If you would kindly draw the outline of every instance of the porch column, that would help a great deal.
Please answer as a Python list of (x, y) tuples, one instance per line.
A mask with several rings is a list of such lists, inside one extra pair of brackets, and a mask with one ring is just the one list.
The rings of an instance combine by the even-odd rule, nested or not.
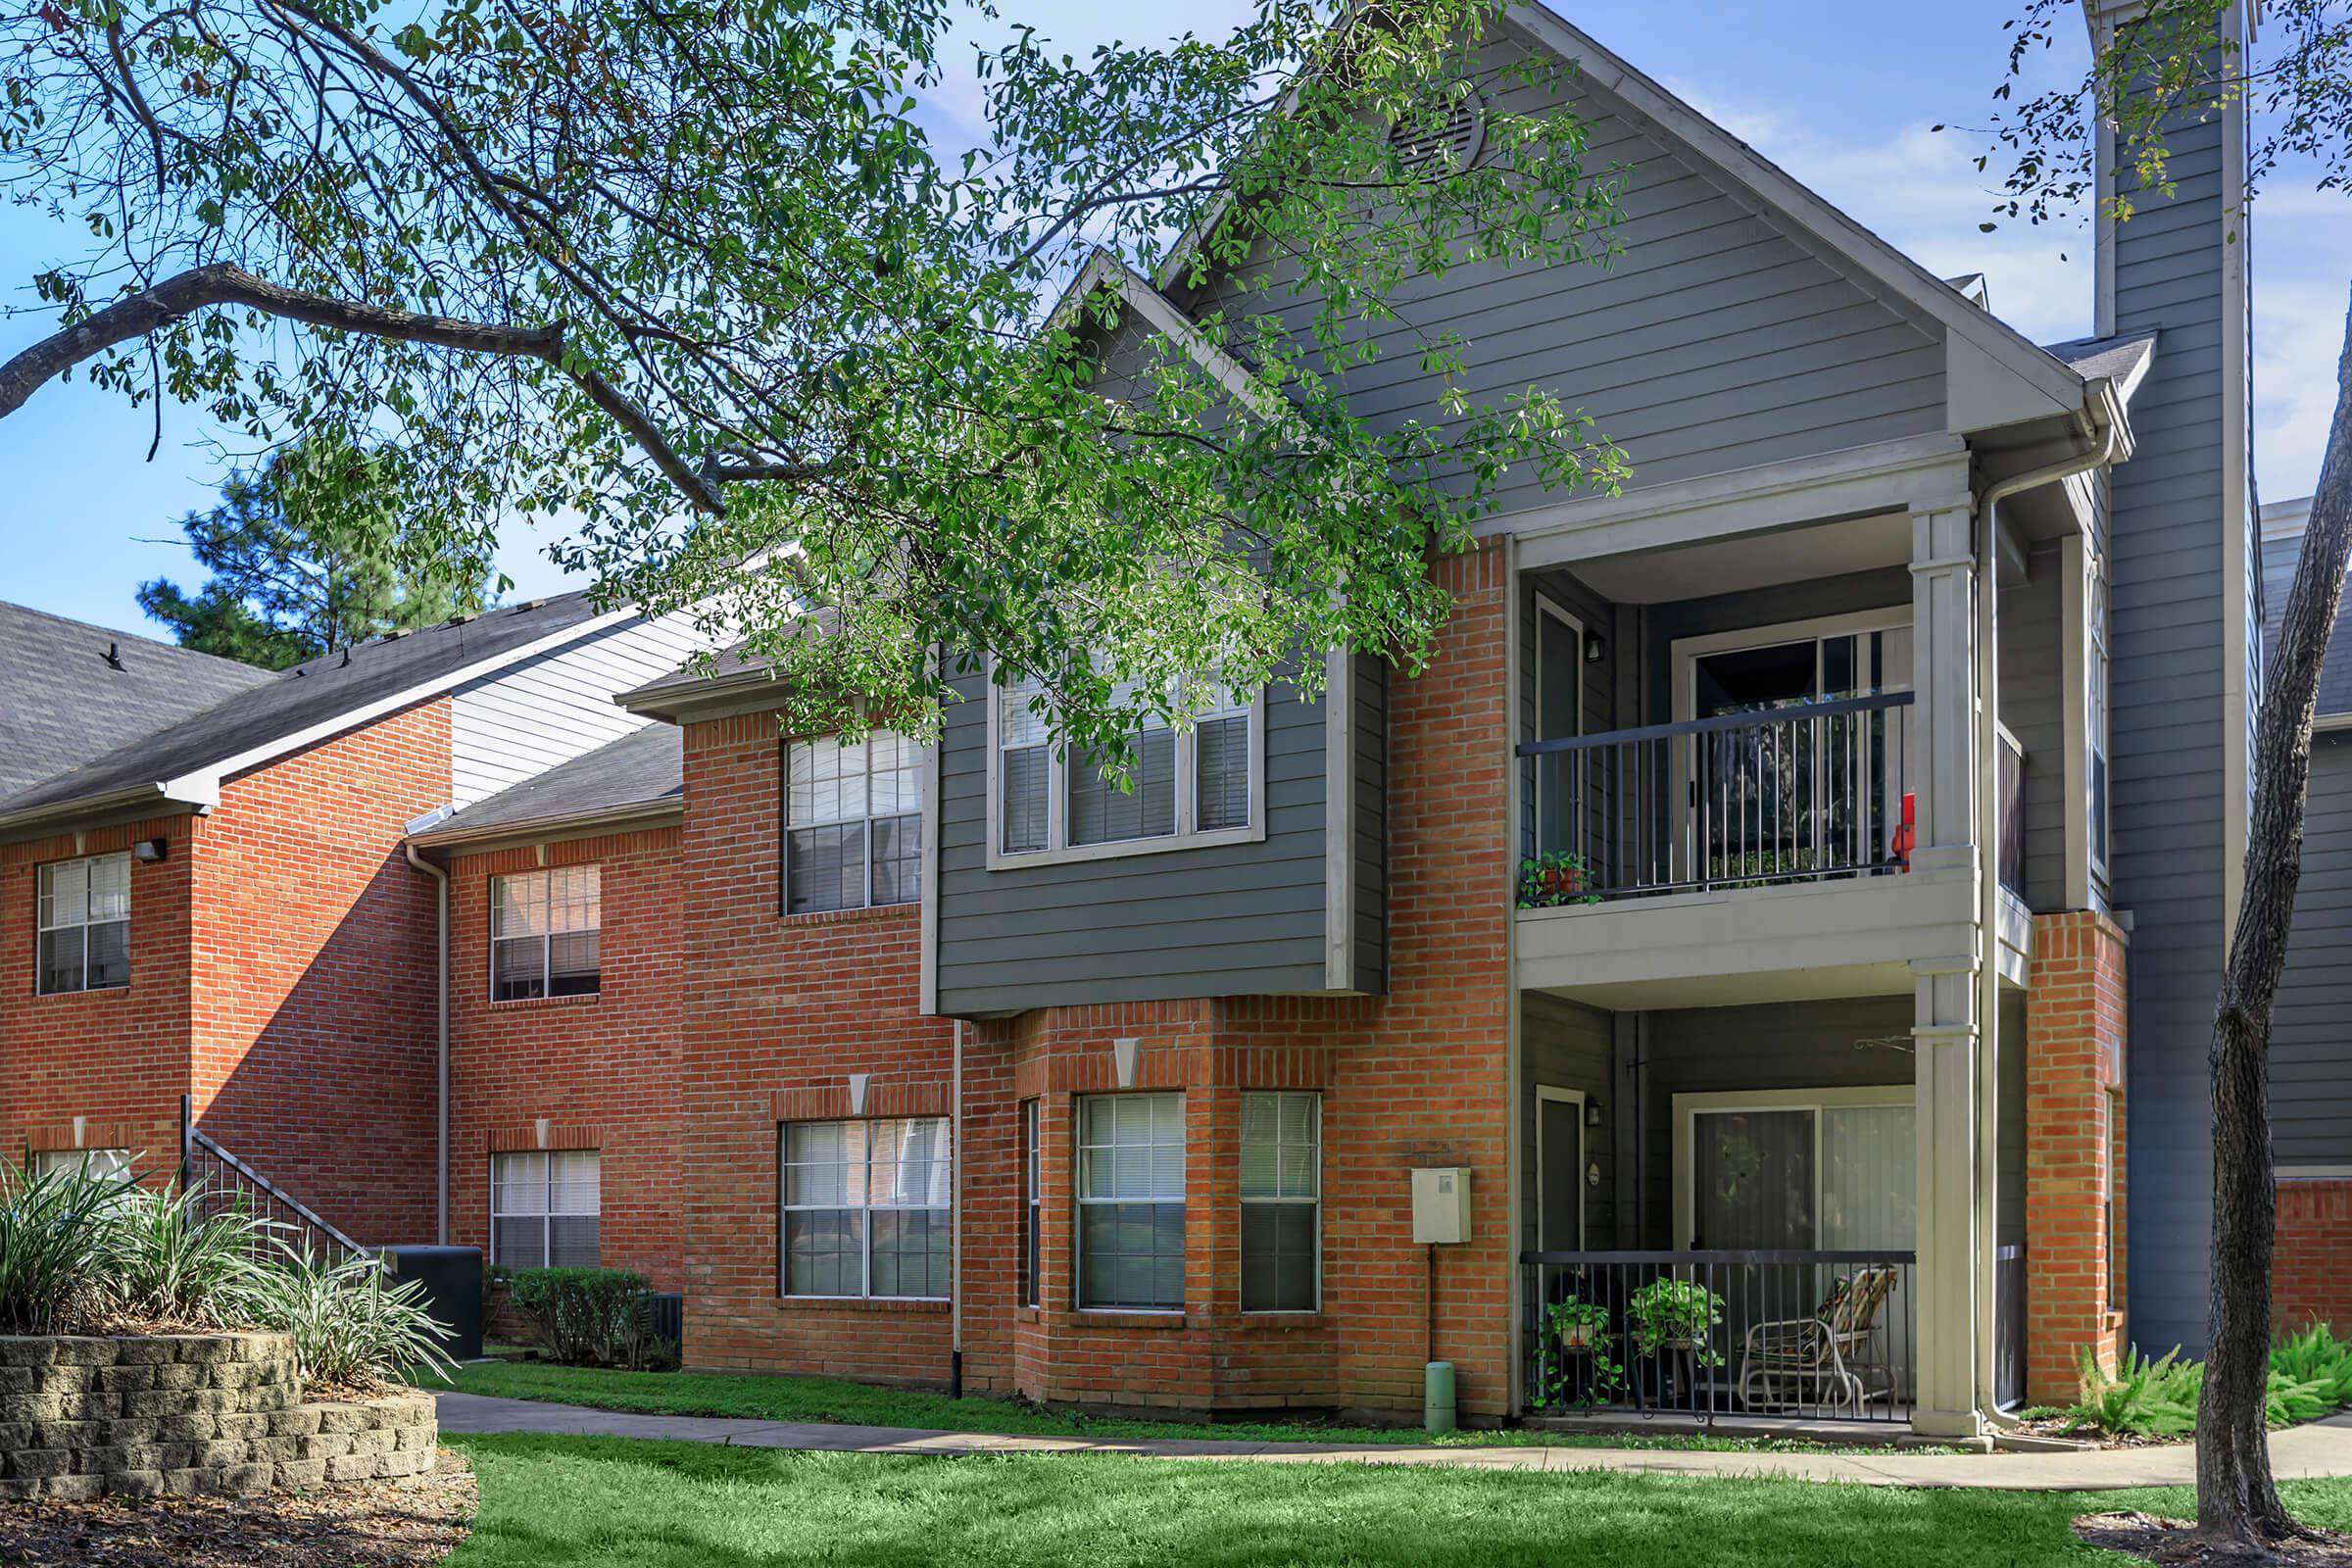
[[(1980, 1279), (1988, 1262), (1979, 1255), (1980, 1074), (1984, 1071), (1977, 970), (1989, 956), (1985, 937), (1972, 912), (1954, 951), (1915, 956), (1915, 1118), (1917, 1142), (1917, 1263), (1913, 1285), (1918, 1330), (1916, 1432), (1943, 1438), (1979, 1436), (1977, 1378)], [(1915, 702), (1910, 710), (1909, 779), (1915, 806), (1914, 874), (1981, 874), (1975, 842), (1978, 781), (1975, 672), (1975, 569), (1970, 504), (1960, 498), (1913, 512)]]

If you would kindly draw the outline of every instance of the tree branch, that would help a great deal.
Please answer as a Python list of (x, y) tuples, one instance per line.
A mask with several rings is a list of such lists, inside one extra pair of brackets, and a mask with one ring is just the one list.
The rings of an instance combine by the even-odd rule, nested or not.
[(118, 343), (152, 333), (200, 309), (241, 307), (325, 328), (482, 354), (534, 359), (567, 375), (596, 407), (619, 423), (697, 508), (714, 514), (722, 511), (714, 485), (687, 464), (635, 403), (595, 369), (565, 364), (564, 326), (512, 326), (417, 314), (343, 300), (272, 284), (225, 263), (187, 270), (116, 302), (0, 364), (0, 418), (16, 412), (40, 385)]

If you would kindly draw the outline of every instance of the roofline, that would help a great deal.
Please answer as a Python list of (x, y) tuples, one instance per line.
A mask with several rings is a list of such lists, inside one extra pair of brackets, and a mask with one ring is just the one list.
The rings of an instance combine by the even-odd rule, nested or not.
[(0, 813), (0, 833), (12, 833), (21, 825), (66, 818), (102, 808), (119, 795), (133, 796), (147, 788), (163, 799), (208, 808), (218, 804), (223, 782), (233, 775), (306, 748), (475, 678), (514, 664), (587, 635), (610, 628), (641, 613), (633, 608), (607, 612), (364, 704), (190, 771), (144, 786), (101, 796), (57, 802), (17, 812)]
[[(2082, 375), (1850, 218), (1541, 2), (1520, 3), (1505, 12), (1503, 22), (1562, 57), (1575, 61), (1582, 75), (1748, 188), (1753, 195), (1837, 251), (1855, 258), (1916, 311), (1987, 353), (2059, 407), (2045, 412), (2070, 412), (2082, 406)], [(1158, 270), (1159, 288), (1173, 287), (1230, 204), (1230, 193), (1222, 193), (1186, 231)], [(1280, 112), (1287, 113), (1295, 99), (1295, 88)]]
[(693, 684), (653, 684), (617, 694), (612, 699), (614, 705), (631, 713), (674, 720), (681, 712), (767, 688), (776, 688), (780, 704), (784, 683), (771, 666), (763, 664), (705, 677)]
[(1512, 5), (1504, 20), (1564, 56), (1579, 57), (1581, 74), (1747, 185), (1756, 195), (1833, 247), (1866, 264), (1907, 301), (1946, 328), (1991, 354), (2066, 409), (2081, 405), (2081, 375), (1879, 237), (1542, 3)]
[(1274, 419), (1288, 412), (1253, 381), (1246, 368), (1227, 350), (1209, 339), (1195, 320), (1151, 280), (1107, 249), (1098, 248), (1059, 299), (1048, 318), (1049, 329), (1065, 325), (1091, 292), (1108, 285), (1155, 329), (1176, 341), (1211, 378), (1260, 417)]
[(0, 843), (22, 842), (68, 830), (75, 825), (92, 826), (91, 818), (105, 818), (108, 822), (130, 819), (147, 814), (178, 814), (183, 811), (206, 811), (219, 803), (217, 791), (209, 797), (172, 796), (164, 782), (129, 786), (83, 799), (62, 802), (0, 817)]
[(551, 814), (543, 817), (508, 819), (475, 827), (451, 830), (438, 827), (408, 835), (406, 842), (420, 849), (441, 849), (480, 854), (506, 845), (587, 836), (599, 832), (683, 821), (683, 801), (675, 796), (600, 808), (593, 810)]

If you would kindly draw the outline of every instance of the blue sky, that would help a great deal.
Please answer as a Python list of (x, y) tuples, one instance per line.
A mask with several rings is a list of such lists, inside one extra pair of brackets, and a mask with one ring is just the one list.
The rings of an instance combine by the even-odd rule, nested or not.
[[(1852, 215), (1939, 273), (1986, 272), (1994, 310), (2042, 342), (2087, 332), (2090, 298), (2088, 232), (2075, 224), (1980, 232), (1991, 196), (1972, 163), (1981, 141), (1961, 133), (1931, 134), (1933, 123), (1981, 124), (2006, 53), (2000, 24), (2014, 7), (1997, 3), (1920, 5), (1588, 0), (1572, 10), (1577, 23)], [(131, 597), (138, 582), (157, 575), (195, 576), (175, 526), (180, 515), (211, 504), (220, 475), (196, 417), (168, 408), (158, 457), (146, 463), (154, 416), (79, 384), (52, 385), (0, 424), (0, 468), (10, 491), (0, 506), (0, 598), (152, 635)], [(2258, 481), (2271, 500), (2308, 494), (2316, 479), (2330, 407), (2352, 240), (2352, 199), (2278, 179), (2257, 207), (2254, 250)], [(1089, 5), (1068, 0), (1003, 0), (1002, 9), (1077, 51), (1114, 32), (1132, 40), (1186, 28), (1207, 33), (1244, 11), (1231, 0)], [(77, 236), (30, 209), (0, 209), (0, 306), (22, 307), (32, 271), (72, 253)], [(501, 563), (523, 594), (566, 585), (542, 554), (548, 539), (518, 528), (505, 543)], [(976, 120), (977, 88), (954, 80), (931, 105), (943, 142)], [(39, 316), (0, 317), (0, 355), (43, 330)], [(2068, 27), (2050, 69), (2079, 65), (2084, 42)]]

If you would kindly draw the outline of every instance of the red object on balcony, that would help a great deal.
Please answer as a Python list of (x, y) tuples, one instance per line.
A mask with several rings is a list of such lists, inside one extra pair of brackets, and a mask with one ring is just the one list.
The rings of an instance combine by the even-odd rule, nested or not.
[(1900, 821), (1892, 840), (1890, 848), (1892, 856), (1900, 864), (1902, 870), (1906, 875), (1910, 868), (1909, 860), (1915, 842), (1915, 794), (1906, 791), (1901, 800)]

